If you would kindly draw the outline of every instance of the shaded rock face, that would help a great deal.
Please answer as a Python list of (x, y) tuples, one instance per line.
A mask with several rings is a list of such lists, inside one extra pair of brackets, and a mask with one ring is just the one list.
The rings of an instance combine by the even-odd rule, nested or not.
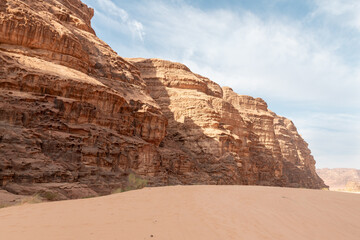
[(262, 99), (237, 94), (230, 88), (226, 87), (222, 88), (217, 84), (208, 79), (193, 73), (185, 66), (181, 64), (157, 59), (126, 59), (133, 63), (140, 71), (142, 77), (146, 82), (150, 94), (157, 102), (168, 120), (167, 133), (159, 149), (166, 149), (162, 154), (163, 159), (174, 159), (174, 153), (184, 157), (180, 159), (179, 176), (187, 175), (191, 176), (190, 180), (179, 178), (182, 183), (235, 184), (253, 184), (316, 188), (327, 187), (315, 172), (315, 162), (306, 143), (298, 133), (296, 128), (291, 121), (268, 110), (267, 105)]
[(306, 144), (298, 134), (292, 122), (269, 111), (263, 100), (237, 94), (228, 88), (223, 88), (208, 79), (193, 73), (184, 65), (161, 60), (130, 59), (125, 61), (95, 35), (90, 23), (94, 11), (78, 0), (50, 0), (46, 1), (18, 0), (1, 0), (0, 8), (0, 187), (16, 194), (46, 193), (59, 199), (74, 198), (110, 193), (112, 189), (124, 186), (129, 173), (133, 172), (146, 179), (150, 185), (185, 184), (254, 184), (318, 188), (325, 186), (315, 172), (315, 163)]

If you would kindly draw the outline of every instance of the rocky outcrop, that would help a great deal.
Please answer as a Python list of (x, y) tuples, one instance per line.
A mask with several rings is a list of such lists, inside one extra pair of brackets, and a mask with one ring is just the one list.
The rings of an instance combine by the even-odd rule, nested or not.
[(40, 193), (44, 196), (52, 196), (56, 199), (76, 198), (110, 193), (114, 189), (126, 185), (127, 176), (132, 172), (148, 180), (148, 185), (191, 184), (254, 184), (317, 188), (325, 186), (314, 170), (314, 161), (307, 146), (290, 121), (271, 112), (263, 100), (236, 94), (229, 88), (224, 88), (204, 77), (193, 73), (184, 65), (156, 59), (123, 59), (95, 35), (90, 23), (94, 11), (78, 0), (50, 0), (46, 1), (16, 0), (3, 0), (0, 6), (0, 187), (16, 194), (27, 194)]
[[(161, 145), (164, 149), (173, 149), (170, 153), (177, 152), (189, 159), (192, 164), (182, 168), (180, 174), (203, 173), (199, 181), (214, 184), (253, 184), (316, 188), (326, 187), (315, 171), (315, 162), (306, 143), (297, 132), (296, 128), (291, 121), (268, 110), (267, 105), (262, 99), (237, 94), (230, 88), (226, 87), (222, 88), (217, 84), (208, 79), (193, 73), (185, 66), (181, 64), (157, 59), (145, 59), (137, 58), (128, 60), (138, 67), (151, 95), (159, 105), (162, 111), (168, 120), (167, 133)], [(163, 153), (165, 159), (172, 158)]]
[(358, 169), (344, 168), (335, 168), (331, 169), (327, 168), (323, 168), (321, 169), (317, 169), (316, 171), (317, 173), (324, 181), (330, 188), (330, 190), (339, 190), (354, 189), (358, 188), (355, 186), (360, 185), (360, 170)]

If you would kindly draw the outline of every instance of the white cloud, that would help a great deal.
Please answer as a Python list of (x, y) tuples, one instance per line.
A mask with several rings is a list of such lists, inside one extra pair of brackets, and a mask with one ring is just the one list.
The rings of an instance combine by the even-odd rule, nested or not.
[(314, 11), (313, 16), (322, 16), (333, 20), (340, 24), (355, 28), (360, 31), (360, 2), (357, 0), (315, 0), (317, 7), (316, 11)]
[(349, 103), (359, 100), (358, 94), (360, 78), (359, 70), (347, 66), (331, 46), (320, 41), (321, 37), (311, 30), (303, 28), (299, 22), (286, 22), (279, 19), (270, 19), (264, 20), (248, 11), (238, 14), (234, 12), (221, 10), (203, 11), (184, 4), (172, 5), (161, 2), (147, 2), (141, 14), (144, 18), (144, 23), (148, 33), (145, 43), (149, 44), (148, 55), (175, 60), (185, 63), (194, 71), (209, 77), (222, 85), (230, 85), (240, 93), (287, 100), (302, 101), (317, 101), (323, 103), (331, 102), (338, 105), (338, 100), (333, 97), (337, 95), (344, 96), (343, 102)]
[[(145, 34), (143, 26), (140, 22), (131, 18), (127, 12), (123, 9), (119, 7), (110, 0), (97, 0), (97, 2), (99, 7), (100, 8), (96, 10), (100, 10), (102, 11), (97, 14), (101, 14), (103, 18), (110, 18), (106, 21), (114, 21), (114, 19), (120, 19), (122, 23), (126, 24), (131, 33), (135, 35), (142, 41)], [(120, 25), (118, 21), (114, 26), (115, 27)]]

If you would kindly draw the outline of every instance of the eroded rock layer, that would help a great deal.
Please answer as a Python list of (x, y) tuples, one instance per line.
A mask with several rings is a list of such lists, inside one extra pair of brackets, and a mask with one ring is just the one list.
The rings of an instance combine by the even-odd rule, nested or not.
[(95, 35), (90, 23), (94, 11), (78, 0), (49, 0), (45, 1), (19, 0), (1, 0), (0, 8), (0, 187), (16, 194), (33, 194), (38, 192), (56, 199), (76, 198), (110, 193), (113, 189), (124, 186), (128, 175), (132, 172), (148, 180), (148, 185), (187, 184), (255, 184), (317, 188), (325, 186), (315, 172), (315, 163), (306, 144), (298, 134), (292, 122), (269, 111), (263, 100), (236, 94), (229, 88), (223, 88), (208, 79), (193, 73), (184, 65), (156, 59), (136, 59), (124, 60)]

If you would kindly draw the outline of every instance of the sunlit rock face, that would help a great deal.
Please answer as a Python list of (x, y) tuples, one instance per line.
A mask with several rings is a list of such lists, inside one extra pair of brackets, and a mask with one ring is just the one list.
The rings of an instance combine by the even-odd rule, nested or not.
[(128, 174), (132, 172), (148, 180), (148, 185), (187, 184), (254, 184), (319, 188), (325, 186), (315, 172), (315, 163), (306, 144), (298, 134), (291, 121), (278, 116), (267, 109), (266, 103), (262, 100), (236, 94), (229, 88), (224, 88), (204, 77), (193, 73), (184, 65), (156, 59), (123, 59), (95, 35), (90, 23), (94, 11), (78, 0), (50, 0), (44, 1), (22, 0), (1, 0), (0, 6), (0, 186), (13, 193), (30, 194), (38, 192), (55, 193), (56, 199), (74, 198), (110, 193), (113, 189), (125, 186)]

